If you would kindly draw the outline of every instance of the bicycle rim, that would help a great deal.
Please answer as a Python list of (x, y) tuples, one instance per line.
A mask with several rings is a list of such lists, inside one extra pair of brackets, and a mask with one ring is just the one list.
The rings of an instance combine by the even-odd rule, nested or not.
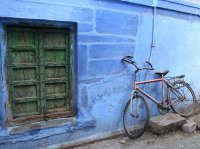
[[(135, 95), (132, 100), (132, 103), (131, 100), (128, 101), (124, 110), (123, 117), (123, 123), (126, 134), (132, 139), (140, 137), (143, 133), (144, 133), (149, 121), (149, 109), (146, 101), (143, 97), (139, 95)], [(137, 117), (135, 116), (133, 115), (137, 115)], [(131, 109), (132, 107), (132, 111)]]
[(183, 81), (175, 81), (173, 85), (174, 88), (169, 88), (168, 93), (168, 98), (170, 101), (172, 110), (177, 113), (181, 115), (182, 116), (186, 117), (190, 116), (194, 113), (196, 106), (196, 98), (194, 93), (192, 89), (189, 84), (188, 84)]

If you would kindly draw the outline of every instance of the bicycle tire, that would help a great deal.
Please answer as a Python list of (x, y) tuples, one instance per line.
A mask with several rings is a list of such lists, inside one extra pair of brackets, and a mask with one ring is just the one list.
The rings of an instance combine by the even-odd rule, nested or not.
[[(170, 105), (171, 103), (171, 107), (174, 112), (179, 114), (180, 115), (184, 117), (188, 117), (192, 115), (195, 111), (196, 107), (196, 98), (194, 92), (190, 86), (189, 84), (182, 80), (177, 80), (179, 81), (176, 81), (171, 85), (176, 88), (174, 89), (171, 88), (173, 87), (168, 87), (167, 96), (167, 100), (168, 98)], [(181, 96), (174, 92), (176, 92), (177, 89), (181, 94), (183, 96)], [(186, 91), (183, 89), (187, 89), (185, 90), (190, 94), (187, 94), (187, 98), (185, 93), (182, 92)], [(177, 103), (178, 104), (173, 104), (172, 101), (172, 100)], [(189, 102), (190, 99), (191, 103), (192, 104), (188, 103), (190, 102), (186, 103), (188, 99)]]
[[(149, 112), (149, 108), (145, 99), (140, 95), (135, 95), (132, 99), (132, 103), (133, 105), (135, 101), (137, 102), (139, 101), (135, 99), (141, 99), (139, 107), (140, 106), (139, 110), (143, 110), (140, 114), (138, 118), (134, 117), (130, 114), (130, 110), (129, 109), (131, 101), (131, 99), (130, 98), (126, 105), (123, 114), (123, 123), (124, 129), (129, 138), (133, 139), (136, 138), (140, 137), (145, 131), (148, 125), (149, 120), (150, 116)], [(134, 124), (130, 124), (130, 123), (132, 120), (136, 120)], [(144, 117), (145, 115), (146, 112), (146, 117)], [(141, 122), (139, 118), (141, 118)], [(127, 118), (129, 119), (126, 119)], [(132, 128), (129, 128), (130, 127)]]

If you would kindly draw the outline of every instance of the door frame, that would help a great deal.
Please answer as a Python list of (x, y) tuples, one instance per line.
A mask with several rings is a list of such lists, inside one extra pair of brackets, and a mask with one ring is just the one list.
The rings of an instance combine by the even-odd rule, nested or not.
[[(72, 113), (62, 115), (65, 117), (72, 116), (76, 115), (78, 91), (78, 75), (77, 50), (77, 23), (75, 22), (55, 21), (39, 20), (19, 19), (5, 18), (1, 18), (0, 23), (2, 24), (4, 31), (5, 36), (4, 37), (3, 41), (6, 45), (7, 41), (7, 26), (11, 26), (9, 25), (16, 26), (37, 27), (58, 28), (65, 28), (70, 30), (70, 41), (71, 45), (69, 46), (71, 55), (70, 54), (71, 76), (72, 101), (71, 108)], [(14, 120), (12, 117), (12, 113), (11, 106), (9, 100), (9, 94), (7, 90), (6, 94), (7, 93), (6, 105), (4, 110), (6, 115), (3, 116), (3, 126), (11, 126), (25, 124), (29, 123), (43, 120), (45, 118), (42, 116), (35, 116), (34, 119), (29, 117), (30, 118), (21, 118)], [(2, 78), (6, 81), (7, 88), (8, 90), (8, 73), (7, 66), (8, 62), (6, 61), (5, 61), (6, 65), (4, 67), (5, 72), (4, 76), (6, 77)], [(5, 54), (4, 59), (7, 60), (8, 53), (7, 48), (7, 44), (3, 50), (7, 51), (6, 52), (6, 56)], [(59, 118), (56, 114), (50, 118)]]

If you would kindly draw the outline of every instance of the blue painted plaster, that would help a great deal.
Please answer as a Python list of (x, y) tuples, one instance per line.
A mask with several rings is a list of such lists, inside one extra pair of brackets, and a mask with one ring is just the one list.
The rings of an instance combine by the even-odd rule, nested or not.
[[(133, 83), (133, 67), (121, 62), (121, 58), (126, 55), (133, 55), (140, 66), (144, 66), (144, 61), (149, 59), (152, 37), (153, 0), (142, 1), (124, 0), (87, 0), (83, 1), (73, 0), (61, 0), (57, 1), (51, 0), (3, 0), (0, 4), (0, 17), (6, 17), (0, 20), (0, 57), (0, 92), (0, 148), (10, 149), (15, 148), (30, 148), (46, 147), (50, 145), (76, 140), (96, 134), (122, 129), (122, 112), (126, 103), (129, 98)], [(23, 133), (11, 134), (6, 122), (8, 114), (5, 106), (8, 99), (6, 80), (6, 64), (5, 66), (6, 50), (5, 31), (2, 22), (13, 23), (21, 22), (20, 18), (33, 25), (42, 24), (51, 24), (58, 27), (65, 26), (70, 26), (67, 22), (76, 22), (78, 27), (77, 38), (77, 46), (76, 51), (73, 51), (77, 57), (77, 64), (78, 72), (75, 71), (76, 78), (77, 92), (75, 106), (77, 110), (76, 121), (51, 128), (41, 129)], [(159, 0), (155, 28), (155, 47), (152, 54), (152, 63), (156, 69), (171, 69), (170, 75), (186, 74), (186, 79), (194, 89), (198, 98), (200, 94), (200, 79), (198, 78), (199, 70), (199, 66), (200, 46), (198, 45), (200, 37), (199, 16), (199, 10), (197, 6), (192, 7), (177, 1), (177, 3), (164, 0)], [(161, 99), (160, 95), (159, 84), (149, 85), (144, 89), (155, 97)], [(156, 105), (148, 101), (152, 116), (157, 114)], [(140, 79), (145, 79), (145, 74), (147, 73), (148, 78), (155, 78), (154, 72), (142, 72)]]
[[(99, 45), (98, 44), (96, 45), (94, 44), (89, 47), (89, 57), (92, 59), (98, 59), (105, 58), (109, 59), (114, 58), (121, 58), (122, 56), (126, 56), (126, 55), (131, 53), (131, 55), (134, 55), (134, 51), (135, 45), (132, 43), (127, 44), (119, 43), (121, 44), (108, 45), (108, 44), (103, 45), (105, 44)], [(114, 51), (116, 52), (113, 52)]]
[[(96, 31), (100, 33), (121, 34), (119, 35), (136, 35), (137, 31), (138, 17), (133, 15), (122, 13), (113, 12), (102, 10), (98, 10), (96, 13)], [(132, 26), (129, 26), (129, 24), (132, 24)], [(123, 19), (126, 18), (126, 20)]]
[(6, 60), (5, 56), (6, 58), (6, 54), (5, 47), (6, 49), (5, 33), (4, 28), (1, 23), (0, 28), (0, 56), (1, 60), (0, 65), (0, 98), (1, 100), (0, 105), (1, 109), (0, 112), (0, 127), (5, 127), (6, 121), (7, 116), (5, 107), (6, 105), (6, 101), (8, 96), (6, 82), (6, 71), (5, 66)]
[(87, 75), (87, 67), (88, 61), (88, 57), (87, 53), (88, 55), (88, 50), (86, 45), (80, 45), (78, 48), (78, 65), (79, 63), (78, 68), (79, 72), (78, 70), (78, 75), (81, 76)]
[(138, 4), (149, 7), (154, 7), (156, 3), (156, 7), (159, 8), (170, 10), (171, 10), (184, 13), (188, 13), (198, 15), (200, 14), (200, 9), (199, 11), (200, 6), (199, 3), (195, 2), (197, 3), (190, 1), (192, 2), (181, 0), (148, 0), (144, 1), (136, 0), (119, 0), (124, 2), (127, 3)]

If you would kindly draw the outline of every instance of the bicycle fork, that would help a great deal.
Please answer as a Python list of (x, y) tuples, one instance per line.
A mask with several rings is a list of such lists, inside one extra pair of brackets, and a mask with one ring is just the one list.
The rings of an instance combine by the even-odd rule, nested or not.
[(134, 89), (131, 93), (131, 97), (130, 100), (131, 98), (130, 103), (130, 112), (131, 116), (136, 117), (136, 118), (139, 117), (138, 110), (139, 112), (139, 103), (137, 97), (136, 100), (136, 111), (134, 115), (133, 108), (133, 99), (136, 93), (136, 92)]

